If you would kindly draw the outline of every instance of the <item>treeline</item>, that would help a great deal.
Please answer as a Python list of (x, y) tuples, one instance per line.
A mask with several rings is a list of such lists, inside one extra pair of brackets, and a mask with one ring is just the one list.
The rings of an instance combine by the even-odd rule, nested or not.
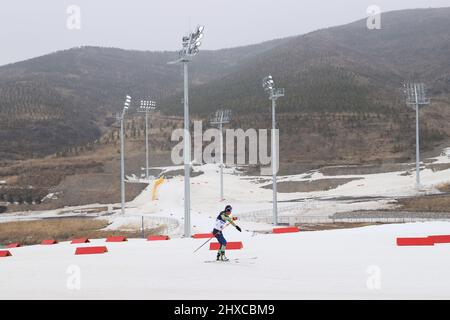
[(94, 140), (99, 137), (100, 131), (94, 119), (89, 113), (81, 112), (76, 99), (64, 95), (57, 89), (49, 87), (44, 80), (23, 80), (14, 82), (0, 81), (0, 142), (0, 153), (7, 158), (17, 159), (38, 157), (54, 153), (68, 147), (80, 145)]
[[(345, 112), (368, 113), (390, 113), (394, 111), (399, 97), (373, 83), (367, 78), (362, 77), (354, 72), (339, 66), (326, 64), (310, 66), (296, 71), (282, 69), (283, 65), (277, 65), (277, 71), (273, 73), (278, 85), (285, 89), (285, 96), (279, 99), (277, 103), (277, 112), (281, 113), (288, 112), (331, 112), (338, 113)], [(254, 70), (254, 74), (244, 73), (235, 74), (233, 80), (224, 79), (191, 89), (190, 110), (200, 116), (206, 116), (218, 109), (224, 108), (233, 110), (234, 114), (248, 114), (271, 113), (271, 103), (263, 89), (259, 80), (262, 79), (260, 71)], [(180, 95), (165, 99), (163, 103), (169, 106), (163, 111), (169, 114), (177, 114), (182, 115), (183, 110), (178, 102), (182, 99)], [(243, 70), (243, 72), (253, 70)]]
[(2, 201), (7, 203), (14, 204), (40, 204), (45, 196), (48, 194), (48, 189), (42, 188), (20, 187), (0, 187), (0, 202)]

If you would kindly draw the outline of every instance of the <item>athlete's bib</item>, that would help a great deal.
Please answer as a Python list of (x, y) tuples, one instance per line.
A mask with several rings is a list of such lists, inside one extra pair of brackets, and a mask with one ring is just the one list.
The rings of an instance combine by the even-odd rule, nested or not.
[(225, 221), (217, 219), (215, 223), (215, 229), (220, 230), (222, 230), (224, 227), (226, 223)]

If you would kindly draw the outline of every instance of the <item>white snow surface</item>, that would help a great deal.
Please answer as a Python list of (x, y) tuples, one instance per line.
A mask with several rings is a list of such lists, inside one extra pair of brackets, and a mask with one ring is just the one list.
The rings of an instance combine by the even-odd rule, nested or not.
[[(216, 257), (207, 245), (194, 254), (193, 250), (203, 243), (204, 239), (179, 238), (166, 241), (147, 241), (143, 239), (134, 239), (120, 243), (106, 243), (104, 239), (93, 240), (91, 244), (74, 245), (67, 242), (49, 246), (39, 245), (11, 249), (12, 257), (0, 258), (0, 299), (190, 299), (212, 300), (227, 297), (239, 299), (450, 299), (450, 244), (421, 247), (396, 247), (396, 236), (426, 236), (440, 234), (450, 234), (450, 222), (425, 222), (420, 223), (373, 226), (355, 229), (285, 234), (257, 234), (249, 232), (240, 233), (231, 227), (224, 232), (228, 241), (243, 241), (243, 250), (227, 250), (228, 258), (243, 258), (241, 262), (203, 263)], [(73, 255), (77, 246), (107, 245), (109, 252), (99, 255)], [(67, 285), (73, 282), (74, 265), (80, 272), (79, 289)], [(257, 256), (255, 260), (243, 259)]]
[[(450, 234), (450, 222), (433, 222), (376, 226), (354, 229), (286, 234), (264, 234), (253, 232), (259, 230), (267, 231), (272, 229), (272, 224), (237, 220), (244, 232), (240, 233), (230, 226), (224, 233), (228, 241), (243, 241), (244, 249), (226, 251), (229, 258), (248, 258), (258, 256), (256, 260), (243, 260), (239, 263), (203, 263), (215, 257), (215, 252), (209, 250), (207, 245), (194, 254), (194, 250), (206, 240), (183, 238), (184, 194), (183, 177), (173, 177), (159, 186), (157, 201), (151, 201), (151, 185), (126, 206), (126, 213), (123, 217), (117, 209), (113, 215), (98, 217), (111, 220), (110, 229), (140, 229), (142, 215), (146, 227), (169, 225), (167, 233), (172, 239), (168, 241), (147, 241), (143, 239), (132, 239), (124, 243), (105, 243), (105, 239), (94, 239), (91, 244), (73, 245), (67, 242), (51, 246), (36, 245), (11, 249), (12, 257), (0, 258), (0, 299), (219, 299), (224, 296), (242, 299), (450, 299), (450, 244), (442, 244), (429, 247), (396, 247), (395, 240), (397, 236), (426, 236), (436, 234)], [(304, 193), (278, 193), (280, 215), (312, 215), (326, 217), (340, 211), (389, 208), (392, 198), (438, 192), (436, 186), (450, 182), (450, 169), (437, 171), (426, 169), (421, 172), (423, 187), (419, 193), (415, 188), (415, 175), (404, 175), (400, 172), (347, 176), (324, 176), (319, 172), (279, 177), (279, 181), (307, 181), (336, 178), (362, 178), (330, 190)], [(191, 217), (192, 233), (211, 231), (216, 215), (227, 204), (234, 206), (233, 215), (242, 217), (257, 210), (267, 210), (270, 217), (272, 190), (260, 188), (271, 183), (270, 177), (262, 184), (260, 178), (240, 175), (235, 168), (225, 168), (224, 173), (225, 201), (219, 201), (219, 177), (217, 164), (192, 167), (203, 174), (191, 178)], [(81, 210), (107, 205), (90, 205), (38, 212), (23, 212), (1, 215), (0, 222), (78, 215)], [(101, 255), (74, 256), (76, 246), (107, 245), (109, 252)], [(81, 272), (81, 290), (69, 290), (67, 284), (71, 275), (67, 273), (70, 266), (78, 266)], [(381, 288), (370, 290), (367, 282), (373, 283), (373, 270), (378, 270)], [(445, 149), (441, 156), (434, 158), (434, 163), (450, 163), (450, 149)], [(354, 201), (340, 201), (338, 197), (381, 197)], [(283, 212), (283, 208), (298, 205), (297, 209)], [(312, 199), (313, 202), (298, 203), (298, 199)], [(168, 171), (177, 167), (164, 167)]]

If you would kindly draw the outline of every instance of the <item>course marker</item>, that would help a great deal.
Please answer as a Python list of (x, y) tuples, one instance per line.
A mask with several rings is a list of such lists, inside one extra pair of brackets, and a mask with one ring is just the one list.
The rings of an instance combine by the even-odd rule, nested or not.
[(427, 237), (425, 238), (421, 237), (423, 238), (397, 238), (397, 246), (432, 246), (434, 245), (434, 241), (431, 239)]
[(100, 254), (108, 252), (108, 251), (106, 246), (97, 246), (95, 247), (78, 247), (75, 252), (75, 255), (92, 254)]
[(168, 237), (170, 236), (161, 235), (157, 235), (159, 236), (150, 236), (146, 239), (149, 241), (167, 240), (171, 239)]
[(273, 228), (273, 233), (279, 234), (280, 233), (291, 233), (298, 232), (301, 230), (297, 227), (284, 227), (282, 228)]
[(106, 239), (106, 242), (122, 242), (127, 241), (127, 238), (123, 236), (111, 236)]
[(88, 243), (90, 243), (90, 242), (88, 238), (80, 238), (76, 239), (73, 239), (71, 242), (71, 244)]
[(53, 245), (59, 243), (55, 240), (53, 239), (48, 239), (44, 240), (40, 243), (43, 245)]
[[(240, 240), (239, 242), (228, 242), (226, 246), (226, 249), (229, 250), (238, 250), (243, 248), (243, 244)], [(210, 243), (210, 250), (218, 250), (220, 246), (220, 244), (216, 242), (212, 242), (214, 243)]]
[(5, 250), (0, 250), (0, 257), (6, 257), (11, 256), (13, 255), (9, 252), (11, 251)]

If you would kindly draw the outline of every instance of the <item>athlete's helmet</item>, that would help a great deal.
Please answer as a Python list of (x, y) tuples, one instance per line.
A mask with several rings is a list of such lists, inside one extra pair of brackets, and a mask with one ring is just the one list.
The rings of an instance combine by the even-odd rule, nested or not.
[(232, 209), (231, 205), (228, 205), (226, 206), (224, 211), (227, 213), (231, 213)]

